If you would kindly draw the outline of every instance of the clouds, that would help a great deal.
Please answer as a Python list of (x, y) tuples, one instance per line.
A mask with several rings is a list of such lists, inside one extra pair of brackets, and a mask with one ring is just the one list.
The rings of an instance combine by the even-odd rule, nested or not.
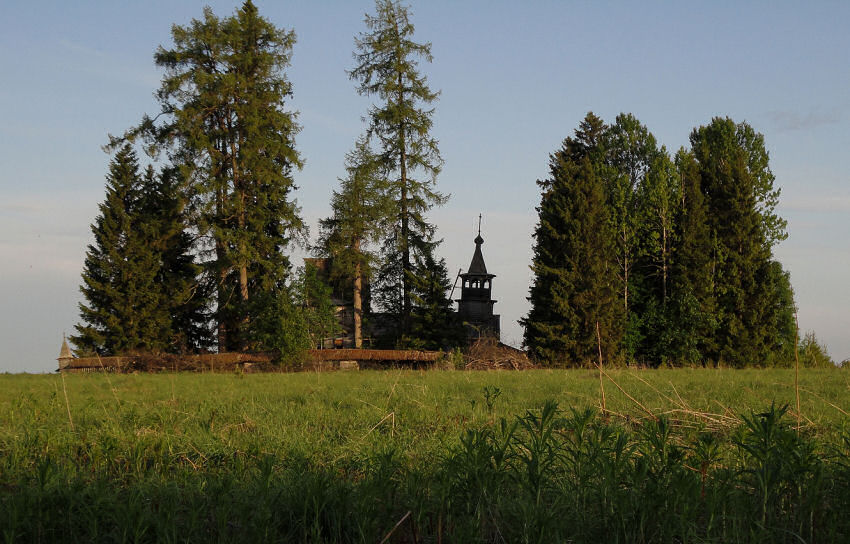
[(13, 195), (5, 194), (0, 209), (0, 297), (3, 306), (0, 312), (0, 343), (4, 350), (4, 360), (0, 361), (0, 371), (48, 372), (55, 369), (55, 358), (63, 331), (70, 333), (77, 318), (77, 303), (80, 299), (78, 288), (86, 249), (91, 237), (89, 226), (97, 213), (97, 204), (103, 196), (81, 192), (51, 191)]
[(850, 195), (846, 194), (835, 194), (831, 195), (800, 195), (781, 199), (780, 208), (784, 211), (792, 211), (822, 213), (850, 213)]
[(33, 195), (9, 196), (0, 207), (0, 252), (3, 260), (3, 277), (11, 281), (34, 275), (64, 279), (73, 278), (79, 275), (87, 243), (90, 237), (89, 226), (97, 212), (97, 198), (57, 193), (49, 196)]
[(103, 59), (107, 58), (107, 54), (101, 50), (65, 39), (59, 39), (58, 44), (62, 47), (77, 56), (90, 57), (94, 57), (97, 59)]
[(812, 111), (808, 112), (804, 112), (773, 110), (766, 113), (765, 116), (769, 124), (778, 132), (811, 130), (828, 125), (838, 124), (842, 121), (843, 116), (839, 111), (835, 110), (824, 112)]

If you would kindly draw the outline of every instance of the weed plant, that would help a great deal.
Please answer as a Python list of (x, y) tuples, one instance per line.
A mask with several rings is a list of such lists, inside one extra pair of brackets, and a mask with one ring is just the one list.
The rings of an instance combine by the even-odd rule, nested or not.
[(612, 371), (620, 388), (609, 393), (606, 417), (596, 407), (597, 376), (592, 372), (377, 372), (281, 375), (84, 375), (62, 376), (0, 376), (0, 537), (6, 542), (382, 542), (501, 542), (848, 542), (850, 534), (850, 435), (845, 426), (850, 399), (846, 372), (812, 370), (802, 376), (802, 427), (786, 407), (794, 397), (791, 371), (673, 370), (644, 372)]

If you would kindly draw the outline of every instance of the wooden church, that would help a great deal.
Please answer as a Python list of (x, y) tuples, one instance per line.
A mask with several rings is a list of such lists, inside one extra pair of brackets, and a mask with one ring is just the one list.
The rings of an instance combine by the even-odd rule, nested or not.
[(494, 305), (497, 301), (492, 299), (492, 281), (496, 276), (488, 272), (483, 256), (481, 247), (484, 242), (480, 230), (480, 216), (478, 234), (474, 240), (475, 248), (471, 263), (466, 273), (460, 273), (461, 285), (461, 297), (455, 300), (458, 304), (458, 314), (465, 327), (468, 340), (472, 341), (484, 336), (494, 337), (498, 341), (500, 337), (500, 316), (494, 313)]
[[(496, 275), (488, 272), (482, 252), (483, 239), (481, 233), (479, 216), (478, 234), (474, 240), (475, 247), (471, 262), (466, 272), (459, 271), (452, 294), (456, 292), (458, 279), (460, 282), (460, 298), (454, 300), (458, 305), (457, 313), (463, 325), (467, 340), (472, 343), (482, 337), (494, 338), (498, 343), (500, 339), (500, 316), (494, 313), (494, 305), (497, 301), (492, 298), (492, 282)], [(322, 349), (335, 348), (354, 348), (353, 319), (354, 314), (353, 303), (345, 293), (345, 286), (330, 281), (331, 258), (304, 258), (305, 263), (316, 267), (319, 276), (329, 283), (333, 289), (331, 297), (336, 310), (336, 314), (341, 330), (335, 337), (319, 339), (315, 347)], [(369, 322), (364, 331), (364, 343), (371, 348), (373, 338), (379, 337), (394, 326), (394, 317), (380, 312), (372, 312), (369, 316)], [(367, 297), (370, 287), (366, 281), (363, 289)]]

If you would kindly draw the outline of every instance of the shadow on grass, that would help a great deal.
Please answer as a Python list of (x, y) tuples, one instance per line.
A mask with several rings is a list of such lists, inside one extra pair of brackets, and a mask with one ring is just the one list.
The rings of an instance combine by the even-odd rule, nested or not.
[(781, 407), (742, 417), (744, 424), (724, 432), (688, 428), (664, 418), (615, 423), (590, 410), (562, 411), (551, 401), (538, 410), (464, 431), (458, 444), (424, 466), (391, 449), (370, 451), (325, 466), (297, 454), (283, 458), (257, 453), (220, 451), (178, 455), (146, 446), (123, 452), (82, 447), (66, 456), (37, 455), (31, 461), (5, 454), (0, 477), (0, 534), (6, 542), (98, 541), (103, 542), (382, 542), (630, 542), (848, 542), (850, 529), (850, 437), (845, 433), (826, 438), (795, 431)]

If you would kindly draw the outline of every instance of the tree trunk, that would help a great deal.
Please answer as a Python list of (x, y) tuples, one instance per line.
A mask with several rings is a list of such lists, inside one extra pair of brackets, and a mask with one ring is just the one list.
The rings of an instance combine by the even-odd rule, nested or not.
[[(409, 279), (412, 270), (409, 237), (410, 238), (407, 196), (408, 190), (407, 182), (406, 149), (405, 128), (402, 122), (399, 127), (400, 149), (400, 154), (401, 210), (401, 225), (402, 263), (402, 288), (403, 292), (402, 311), (402, 331), (406, 334), (410, 329), (411, 297)], [(404, 97), (402, 73), (398, 73), (398, 96), (399, 106), (403, 103)]]
[(246, 192), (245, 183), (239, 174), (237, 158), (237, 146), (235, 138), (230, 141), (232, 174), (234, 189), (238, 195), (237, 225), (239, 230), (239, 257), (238, 255), (240, 297), (243, 304), (241, 311), (243, 315), (239, 340), (240, 350), (247, 350), (245, 334), (249, 320), (247, 310), (243, 307), (249, 300), (246, 248), (244, 238), (246, 234)]
[(666, 306), (667, 298), (667, 276), (668, 272), (667, 257), (667, 246), (668, 230), (665, 225), (662, 229), (662, 301), (664, 306)]
[(623, 288), (624, 298), (624, 310), (626, 322), (628, 323), (629, 317), (629, 305), (628, 301), (629, 297), (629, 272), (630, 270), (629, 257), (628, 238), (625, 225), (623, 228), (623, 243), (624, 265), (624, 284)]
[(249, 296), (248, 289), (247, 266), (246, 248), (244, 238), (246, 231), (246, 190), (244, 186), (244, 180), (241, 179), (238, 173), (238, 164), (236, 158), (236, 153), (235, 144), (231, 142), (231, 154), (232, 172), (234, 187), (238, 193), (239, 203), (238, 213), (239, 243), (239, 274), (240, 294), (243, 302), (247, 302)]
[[(217, 321), (218, 319), (217, 334), (218, 349), (219, 353), (227, 351), (228, 347), (228, 329), (226, 319), (225, 309), (227, 302), (226, 292), (227, 278), (227, 271), (224, 267), (219, 272), (219, 279), (217, 287)], [(216, 240), (216, 259), (219, 264), (225, 262), (225, 253), (222, 242)]]
[(359, 349), (362, 348), (362, 272), (361, 263), (359, 259), (360, 245), (360, 241), (356, 239), (353, 245), (355, 252), (358, 256), (358, 260), (355, 265), (353, 291), (353, 328), (355, 348)]
[[(228, 269), (223, 266), (227, 258), (227, 251), (220, 234), (216, 236), (215, 243), (216, 262), (220, 268), (217, 289), (217, 340), (219, 353), (226, 352), (229, 348), (229, 337), (230, 332), (225, 309), (229, 299), (227, 284)], [(226, 182), (223, 182), (226, 160), (226, 142), (220, 138), (213, 144), (217, 152), (223, 159), (214, 163), (213, 177), (217, 179), (215, 221), (217, 228), (223, 230), (227, 228), (228, 220), (225, 213), (225, 207), (227, 195)], [(222, 133), (226, 132), (223, 118), (216, 114), (215, 116), (218, 126)]]

